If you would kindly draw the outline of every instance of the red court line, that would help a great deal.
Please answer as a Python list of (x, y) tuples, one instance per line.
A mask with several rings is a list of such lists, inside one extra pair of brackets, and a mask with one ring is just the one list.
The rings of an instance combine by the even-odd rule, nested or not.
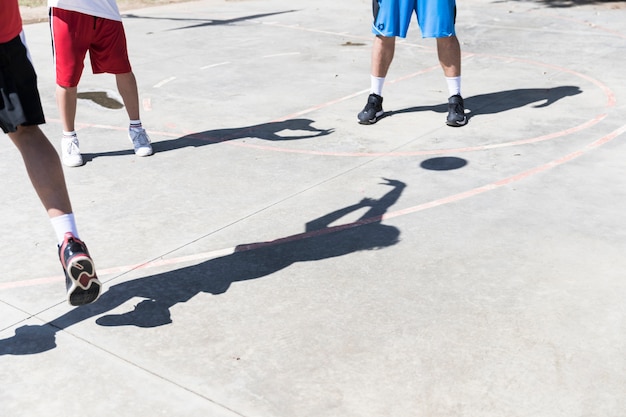
[[(192, 255), (168, 259), (160, 259), (138, 264), (98, 270), (99, 275), (104, 275), (129, 272), (133, 270), (147, 269), (152, 267), (172, 265), (198, 260), (206, 260), (231, 254), (235, 252), (254, 250), (260, 248), (309, 238), (361, 226), (415, 213), (447, 204), (456, 202), (482, 194), (523, 180), (571, 161), (613, 140), (626, 132), (626, 124), (597, 140), (590, 143), (578, 150), (539, 166), (470, 190), (403, 209), (387, 213), (381, 216), (375, 216), (351, 223), (336, 226), (310, 232), (306, 232), (270, 241), (239, 246), (235, 248), (229, 248)], [(42, 278), (4, 283), (0, 284), (0, 290), (29, 287), (63, 281), (62, 275)]]
[[(267, 150), (275, 152), (327, 156), (352, 157), (411, 156), (448, 154), (449, 153), (463, 153), (536, 143), (569, 135), (591, 127), (606, 118), (607, 114), (603, 113), (597, 115), (577, 126), (532, 138), (520, 139), (511, 141), (471, 147), (439, 149), (417, 151), (395, 152), (336, 152), (289, 148), (270, 145), (235, 142), (229, 142), (229, 145), (262, 150)], [(585, 74), (560, 66), (527, 59), (503, 56), (475, 53), (470, 53), (467, 57), (481, 56), (506, 61), (511, 61), (549, 68), (581, 78), (596, 86), (604, 93), (606, 99), (605, 108), (615, 107), (616, 97), (612, 90), (601, 82)], [(299, 117), (356, 97), (370, 90), (366, 89), (337, 99), (332, 100), (274, 120), (271, 122), (279, 122)], [(419, 71), (388, 81), (391, 84), (406, 80), (438, 69), (438, 64)], [(214, 142), (228, 141), (228, 138), (222, 138)]]
[[(227, 142), (232, 146), (286, 153), (317, 155), (324, 156), (355, 157), (410, 156), (437, 155), (452, 153), (463, 153), (493, 149), (535, 143), (549, 140), (568, 135), (588, 128), (602, 121), (608, 115), (604, 113), (597, 115), (577, 126), (537, 137), (470, 147), (398, 152), (335, 152), (288, 148), (262, 144), (255, 144), (247, 142), (233, 141), (227, 137), (209, 140), (214, 143)], [(583, 79), (599, 88), (604, 94), (606, 98), (605, 108), (615, 107), (616, 98), (614, 93), (608, 86), (588, 75), (560, 66), (524, 58), (477, 53), (467, 53), (468, 58), (477, 56), (490, 58), (499, 60), (516, 62), (553, 69)], [(288, 115), (274, 120), (269, 123), (279, 122), (299, 117), (356, 97), (370, 90), (366, 89)], [(389, 84), (397, 83), (438, 69), (440, 65), (434, 65), (419, 71), (388, 81)], [(100, 125), (100, 124), (77, 123), (81, 128), (88, 127), (125, 131), (126, 127)], [(174, 138), (180, 137), (180, 133), (164, 132), (149, 130), (149, 133)], [(59, 119), (49, 119), (55, 122), (61, 123)]]
[[(610, 141), (626, 132), (626, 125), (589, 144), (580, 150), (542, 165), (509, 177), (464, 192), (411, 207), (356, 222), (291, 236), (273, 241), (252, 244), (237, 248), (238, 251), (255, 249), (261, 247), (317, 236), (413, 213), (472, 197), (524, 179), (570, 161)], [(445, 153), (456, 153), (490, 149), (537, 142), (571, 134), (593, 126), (605, 118), (607, 114), (601, 114), (576, 127), (533, 138), (503, 143), (473, 147), (399, 153), (331, 153), (268, 147), (268, 146), (234, 143), (235, 145), (274, 151), (340, 156), (396, 156), (429, 155)], [(195, 260), (204, 260), (233, 253), (236, 248), (228, 248), (220, 250), (165, 260), (161, 259), (138, 264), (98, 270), (100, 275), (125, 273), (134, 270), (167, 265), (178, 264)], [(587, 75), (559, 66), (526, 59), (475, 53), (467, 56), (483, 56), (503, 60), (521, 62), (551, 68), (583, 78), (600, 88), (607, 98), (607, 107), (615, 106), (616, 98), (612, 91), (604, 84)], [(51, 276), (42, 278), (4, 283), (0, 283), (0, 290), (41, 285), (64, 280), (63, 276)], [(355, 97), (369, 91), (363, 90), (356, 93), (309, 108), (273, 121), (277, 122), (304, 115)], [(402, 81), (437, 69), (440, 66), (433, 66), (388, 82), (392, 83)], [(81, 123), (80, 126), (124, 131), (126, 127), (121, 127)], [(179, 137), (176, 133), (150, 131), (168, 137)], [(338, 33), (318, 31), (324, 33), (336, 34)], [(58, 119), (51, 120), (61, 123)]]
[(471, 197), (520, 181), (558, 166), (577, 158), (596, 148), (605, 144), (626, 132), (626, 124), (616, 130), (576, 151), (542, 165), (530, 169), (514, 175), (473, 189), (440, 199), (383, 215), (383, 219), (387, 219), (413, 213), (427, 209), (458, 201)]

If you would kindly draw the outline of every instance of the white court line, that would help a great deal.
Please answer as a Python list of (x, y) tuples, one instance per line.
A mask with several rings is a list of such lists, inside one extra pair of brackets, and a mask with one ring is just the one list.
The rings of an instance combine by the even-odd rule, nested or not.
[(173, 76), (161, 81), (153, 86), (155, 88), (159, 88), (168, 83), (176, 79), (176, 78), (177, 77)]
[(283, 53), (268, 55), (262, 56), (262, 58), (268, 58), (284, 56), (295, 55), (300, 55), (300, 52), (291, 52), (287, 53)]
[(228, 61), (225, 61), (227, 62), (223, 62), (209, 65), (201, 67), (199, 68), (202, 69), (207, 69), (216, 67), (229, 64), (232, 62)]

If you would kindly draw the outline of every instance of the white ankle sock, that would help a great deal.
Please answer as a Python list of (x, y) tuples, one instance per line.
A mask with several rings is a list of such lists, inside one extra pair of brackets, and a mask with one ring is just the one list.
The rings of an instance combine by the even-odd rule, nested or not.
[(50, 220), (54, 229), (59, 245), (63, 243), (64, 239), (65, 233), (71, 232), (75, 238), (80, 239), (79, 238), (75, 221), (73, 213), (71, 213), (51, 218)]
[(445, 77), (446, 79), (447, 84), (449, 92), (449, 96), (460, 95), (461, 95), (461, 76), (456, 76), (458, 77)]
[(375, 94), (382, 96), (382, 91), (385, 80), (385, 77), (376, 77), (372, 75), (371, 76), (371, 86), (370, 93)]

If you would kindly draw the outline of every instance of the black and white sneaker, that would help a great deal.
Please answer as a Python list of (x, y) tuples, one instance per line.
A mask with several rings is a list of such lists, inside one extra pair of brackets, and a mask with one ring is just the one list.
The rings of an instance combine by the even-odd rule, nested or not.
[(59, 257), (65, 274), (68, 303), (73, 306), (78, 306), (91, 303), (98, 299), (102, 285), (97, 277), (93, 260), (92, 260), (84, 243), (68, 232), (59, 248)]
[(448, 103), (448, 113), (446, 123), (448, 126), (457, 127), (465, 125), (467, 122), (467, 118), (465, 114), (464, 102), (462, 97), (459, 95), (454, 95), (449, 98)]
[(373, 93), (368, 96), (368, 100), (366, 105), (364, 109), (358, 114), (358, 119), (359, 123), (367, 125), (375, 123), (383, 116), (384, 112), (382, 107), (383, 97)]

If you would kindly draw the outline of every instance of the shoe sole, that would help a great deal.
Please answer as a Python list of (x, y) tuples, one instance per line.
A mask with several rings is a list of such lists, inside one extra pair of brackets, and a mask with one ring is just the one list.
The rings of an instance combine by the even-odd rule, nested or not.
[(83, 159), (82, 161), (81, 159), (79, 163), (70, 163), (65, 160), (62, 160), (63, 164), (64, 165), (68, 167), (79, 167), (83, 165), (84, 163)]
[(144, 150), (139, 150), (135, 151), (136, 156), (143, 157), (145, 157), (153, 155), (153, 151), (151, 150), (146, 151)]
[(376, 123), (384, 115), (384, 111), (380, 111), (382, 112), (377, 113), (373, 119), (368, 120), (364, 120), (358, 119), (358, 123), (364, 125), (370, 125)]
[(448, 126), (455, 127), (459, 127), (463, 126), (467, 124), (467, 118), (465, 117), (461, 122), (455, 121), (446, 121), (446, 123)]
[[(144, 146), (138, 148), (134, 148), (135, 143), (134, 142), (132, 138), (129, 133), (128, 138), (133, 145), (133, 149), (136, 156), (143, 157), (145, 157), (153, 155), (153, 150), (151, 146), (144, 147)], [(149, 146), (150, 145), (150, 141), (148, 141)]]
[(67, 291), (67, 299), (69, 304), (73, 306), (78, 306), (93, 303), (99, 298), (102, 285), (95, 273), (95, 267), (92, 259), (87, 256), (78, 255), (71, 259), (67, 267), (66, 273), (69, 277), (71, 284)]

